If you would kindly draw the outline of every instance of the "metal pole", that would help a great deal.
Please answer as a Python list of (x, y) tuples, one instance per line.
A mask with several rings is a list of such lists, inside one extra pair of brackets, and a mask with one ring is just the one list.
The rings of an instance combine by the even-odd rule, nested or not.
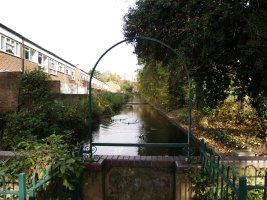
[(239, 180), (238, 196), (238, 200), (246, 200), (247, 196), (247, 189), (246, 187), (247, 181), (246, 177), (240, 177)]
[(26, 177), (25, 173), (20, 173), (19, 176), (19, 193), (18, 197), (19, 195), (19, 200), (26, 200)]
[[(265, 170), (264, 181), (264, 186), (266, 187), (267, 185), (267, 170)], [(266, 188), (265, 189), (264, 187), (263, 199), (266, 199), (267, 197), (266, 192)]]

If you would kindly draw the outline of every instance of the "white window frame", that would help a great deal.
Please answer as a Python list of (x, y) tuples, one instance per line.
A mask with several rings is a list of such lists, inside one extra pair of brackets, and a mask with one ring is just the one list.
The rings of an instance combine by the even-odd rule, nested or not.
[(65, 70), (65, 74), (70, 75), (70, 68), (66, 66)]
[(61, 72), (62, 70), (62, 64), (60, 63), (58, 63), (58, 71)]
[(12, 38), (7, 38), (6, 41), (6, 52), (7, 52), (14, 55), (16, 54), (15, 49), (15, 44), (14, 40), (10, 39)]
[[(0, 50), (7, 53), (12, 55), (17, 56), (19, 57), (20, 55), (20, 44), (16, 41), (11, 38), (7, 37), (4, 35), (0, 34), (0, 38), (1, 42), (0, 46)], [(12, 49), (11, 52), (9, 51), (10, 47)], [(9, 48), (6, 47), (10, 46), (9, 47)]]
[(5, 38), (2, 34), (1, 37), (1, 44), (0, 49), (4, 51), (5, 51), (5, 44), (6, 36)]
[[(30, 60), (30, 48), (28, 47), (24, 47), (24, 53), (23, 58), (27, 60)], [(26, 51), (28, 54), (28, 58), (26, 58)]]
[(50, 59), (50, 62), (49, 73), (53, 75), (57, 75), (56, 65), (56, 61), (52, 59)]
[[(38, 65), (43, 66), (44, 64), (44, 55), (39, 52), (38, 53), (38, 57), (37, 61)], [(41, 58), (41, 63), (39, 63), (39, 58)]]
[(75, 71), (73, 70), (72, 69), (70, 74), (71, 80), (75, 80)]
[(65, 73), (65, 70), (66, 66), (64, 64), (60, 65), (62, 66), (62, 70), (60, 71), (63, 73)]
[(30, 53), (29, 51), (30, 55), (30, 61), (35, 62), (36, 61), (35, 57), (36, 51), (35, 49), (30, 48)]

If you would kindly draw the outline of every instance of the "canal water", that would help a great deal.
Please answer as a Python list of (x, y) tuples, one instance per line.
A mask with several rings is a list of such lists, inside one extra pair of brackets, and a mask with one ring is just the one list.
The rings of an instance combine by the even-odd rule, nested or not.
[[(185, 135), (178, 127), (174, 125), (165, 118), (156, 110), (151, 106), (135, 99), (134, 102), (129, 102), (122, 108), (120, 112), (113, 116), (108, 118), (102, 119), (99, 126), (93, 132), (93, 142), (99, 143), (103, 142), (104, 143), (183, 143), (187, 141)], [(171, 156), (178, 155), (182, 155), (182, 149), (167, 148), (155, 148), (133, 147), (106, 147), (98, 146), (96, 154), (101, 155), (144, 155), (148, 156), (165, 155)]]

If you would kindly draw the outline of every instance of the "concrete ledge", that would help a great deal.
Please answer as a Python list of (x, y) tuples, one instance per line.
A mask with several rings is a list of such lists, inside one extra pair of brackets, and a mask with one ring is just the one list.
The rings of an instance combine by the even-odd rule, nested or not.
[(244, 150), (234, 150), (230, 153), (234, 156), (240, 157), (247, 156), (245, 157), (251, 156), (255, 156), (255, 152), (254, 154), (251, 150), (247, 149), (242, 149)]
[[(179, 170), (181, 170), (188, 167), (189, 166), (187, 162), (186, 157), (180, 156), (132, 156), (110, 155), (102, 155), (98, 161), (89, 163), (84, 163), (85, 169), (88, 169), (94, 171), (100, 171), (102, 170), (104, 166), (109, 167), (124, 167), (143, 168), (170, 168), (174, 167)], [(199, 157), (192, 157), (193, 164), (194, 163), (199, 163)]]

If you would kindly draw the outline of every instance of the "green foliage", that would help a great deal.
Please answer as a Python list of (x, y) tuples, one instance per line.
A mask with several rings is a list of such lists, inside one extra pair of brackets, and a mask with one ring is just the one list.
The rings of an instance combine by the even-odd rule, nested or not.
[[(87, 133), (89, 121), (88, 116), (89, 111), (88, 102), (86, 98), (71, 100), (62, 99), (53, 94), (49, 93), (49, 80), (43, 71), (31, 71), (33, 72), (28, 72), (22, 75), (21, 80), (22, 97), (23, 100), (18, 111), (10, 113), (5, 116), (6, 126), (5, 131), (5, 135), (8, 135), (7, 139), (13, 137), (19, 138), (24, 136), (35, 135), (41, 139), (53, 134), (63, 133), (65, 131), (73, 131), (73, 141), (84, 137)], [(105, 91), (102, 95), (101, 93), (94, 94), (93, 109), (93, 121), (94, 123), (98, 121), (101, 113), (110, 113), (119, 108), (123, 102), (123, 95), (114, 95)], [(35, 88), (37, 84), (38, 88)], [(9, 142), (5, 143), (9, 145)]]
[[(178, 59), (164, 47), (150, 41), (138, 40), (135, 41), (135, 52), (141, 62), (148, 66), (151, 63), (160, 63), (167, 68), (169, 68), (169, 73), (173, 75), (182, 72), (184, 63), (187, 63), (194, 86), (195, 103), (198, 108), (202, 108), (207, 107), (211, 109), (215, 109), (219, 106), (227, 99), (229, 92), (234, 90), (240, 100), (248, 95), (252, 100), (254, 108), (258, 110), (259, 116), (263, 117), (264, 113), (263, 109), (257, 109), (262, 104), (257, 100), (259, 96), (266, 97), (267, 85), (266, 79), (267, 73), (265, 66), (267, 63), (267, 33), (267, 4), (265, 0), (238, 1), (187, 0), (183, 1), (161, 0), (140, 0), (136, 2), (136, 7), (130, 8), (124, 19), (124, 34), (126, 38), (138, 36), (146, 36), (158, 39), (172, 46), (180, 54)], [(146, 88), (157, 95), (150, 95), (153, 100), (160, 98), (159, 94), (156, 90), (157, 84), (153, 84)], [(176, 79), (184, 80), (182, 75)], [(171, 87), (172, 81), (166, 83)], [(143, 76), (139, 81), (145, 81)]]
[[(53, 170), (58, 170), (59, 174), (56, 180), (50, 186), (55, 192), (59, 192), (59, 187), (65, 191), (60, 196), (66, 199), (70, 193), (64, 190), (74, 190), (77, 183), (82, 172), (82, 159), (74, 154), (77, 142), (84, 138), (87, 133), (89, 123), (88, 116), (89, 110), (87, 98), (76, 99), (58, 96), (50, 93), (48, 78), (44, 72), (35, 70), (21, 75), (21, 80), (22, 102), (18, 111), (12, 112), (5, 116), (6, 125), (4, 133), (4, 139), (5, 149), (13, 150), (17, 155), (15, 159), (8, 159), (0, 162), (0, 173), (13, 180), (22, 172), (26, 172), (28, 186), (31, 184), (33, 171), (41, 167), (46, 169), (47, 173), (52, 173)], [(101, 114), (106, 113), (110, 114), (120, 108), (126, 99), (124, 94), (113, 94), (109, 92), (93, 93), (93, 122), (97, 122)], [(41, 179), (42, 174), (38, 172), (37, 179)]]
[(47, 74), (42, 71), (38, 70), (34, 70), (32, 71), (28, 71), (22, 74), (20, 78), (20, 87), (22, 94), (22, 99), (21, 99), (23, 104), (27, 103), (27, 101), (32, 101), (29, 103), (39, 105), (47, 101), (50, 89), (49, 84), (48, 85), (49, 78)]
[[(114, 73), (112, 73), (109, 71), (108, 71), (104, 73), (98, 72), (100, 71), (95, 70), (94, 73), (94, 77), (103, 82), (106, 83), (110, 81), (114, 82), (115, 83), (120, 85), (122, 81), (122, 78), (118, 75)], [(91, 74), (91, 70), (90, 69), (89, 74)]]
[(259, 117), (260, 115), (262, 127), (265, 132), (264, 136), (262, 137), (266, 137), (267, 135), (267, 97), (262, 97), (260, 94), (259, 97), (253, 102), (255, 103), (256, 101), (256, 104)]
[[(41, 167), (46, 169), (47, 175), (58, 170), (59, 174), (60, 181), (67, 189), (72, 190), (77, 183), (78, 179), (82, 172), (82, 160), (74, 154), (75, 146), (70, 144), (69, 142), (71, 138), (71, 133), (64, 132), (64, 135), (57, 135), (53, 134), (46, 138), (39, 140), (35, 137), (22, 137), (19, 141), (14, 139), (13, 143), (18, 143), (13, 147), (13, 151), (17, 153), (15, 159), (10, 159), (0, 161), (0, 173), (13, 180), (17, 178), (19, 173), (25, 172), (27, 176), (27, 185), (30, 186), (32, 182), (32, 175), (34, 170)], [(36, 177), (39, 179), (41, 177)]]
[(147, 64), (139, 71), (138, 78), (138, 89), (142, 96), (151, 101), (165, 107), (170, 108), (178, 105), (183, 106), (188, 99), (186, 92), (187, 91), (185, 86), (186, 82), (177, 78), (178, 74), (176, 73), (171, 73), (169, 69), (163, 67), (161, 63), (152, 62)]
[(208, 173), (206, 172), (202, 169), (199, 171), (195, 171), (190, 167), (187, 172), (186, 174), (188, 178), (191, 182), (192, 184), (192, 188), (195, 193), (195, 195), (193, 199), (198, 200), (200, 200), (209, 199), (211, 191), (211, 182)]
[(98, 93), (93, 96), (93, 100), (100, 111), (102, 113), (107, 114), (111, 114), (118, 110), (125, 101), (126, 101), (125, 96), (124, 94), (116, 94), (109, 92), (100, 92), (102, 93)]
[(127, 80), (123, 80), (120, 86), (121, 87), (121, 91), (125, 93), (131, 94), (133, 91), (133, 83), (131, 81)]
[(249, 190), (247, 196), (247, 200), (262, 200), (263, 198), (263, 194), (264, 196), (263, 191), (264, 190)]

